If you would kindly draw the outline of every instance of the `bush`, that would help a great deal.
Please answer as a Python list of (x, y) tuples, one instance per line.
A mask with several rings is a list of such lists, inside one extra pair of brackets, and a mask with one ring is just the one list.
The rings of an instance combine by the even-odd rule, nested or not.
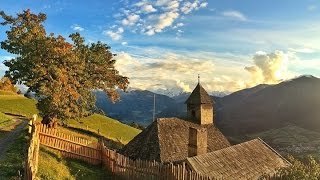
[(299, 160), (292, 157), (288, 158), (291, 163), (290, 167), (280, 169), (271, 179), (276, 179), (305, 180), (315, 180), (320, 179), (320, 166), (319, 161), (318, 161), (314, 158), (312, 156), (308, 156), (306, 160)]

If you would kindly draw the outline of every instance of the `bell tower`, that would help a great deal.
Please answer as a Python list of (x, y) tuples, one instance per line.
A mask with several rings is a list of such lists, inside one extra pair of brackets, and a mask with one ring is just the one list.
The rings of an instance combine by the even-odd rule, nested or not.
[(187, 104), (187, 115), (188, 119), (197, 124), (203, 125), (208, 124), (213, 124), (213, 102), (211, 98), (202, 86), (201, 86), (200, 82), (200, 78), (198, 75), (198, 83), (197, 85), (189, 97), (186, 101), (185, 104)]

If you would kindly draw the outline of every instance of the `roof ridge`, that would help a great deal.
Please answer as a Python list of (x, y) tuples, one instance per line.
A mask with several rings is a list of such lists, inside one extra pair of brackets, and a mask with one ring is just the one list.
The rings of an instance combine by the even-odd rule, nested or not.
[(259, 137), (256, 137), (258, 138), (254, 138), (260, 141), (267, 147), (276, 154), (282, 159), (290, 165), (291, 165), (291, 163), (279, 153), (264, 141)]

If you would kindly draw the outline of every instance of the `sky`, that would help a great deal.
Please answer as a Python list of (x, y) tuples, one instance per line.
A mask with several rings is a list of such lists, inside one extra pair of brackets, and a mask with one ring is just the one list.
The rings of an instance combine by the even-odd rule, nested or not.
[[(35, 13), (43, 12), (48, 16), (44, 25), (48, 33), (52, 32), (67, 37), (70, 33), (78, 32), (85, 37), (87, 43), (101, 41), (111, 46), (111, 51), (116, 54), (116, 67), (122, 75), (129, 77), (130, 88), (137, 89), (145, 89), (158, 92), (168, 93), (191, 92), (198, 80), (199, 73), (201, 83), (208, 92), (232, 92), (257, 85), (262, 83), (273, 84), (302, 75), (312, 75), (320, 78), (320, 1), (314, 0), (258, 0), (134, 0), (93, 0), (89, 1), (79, 0), (60, 1), (56, 0), (29, 0), (0, 0), (0, 9), (11, 15), (15, 15), (23, 10), (28, 9)], [(2, 62), (15, 56), (0, 49), (0, 77), (7, 69)], [(8, 27), (0, 26), (0, 41), (5, 40)]]

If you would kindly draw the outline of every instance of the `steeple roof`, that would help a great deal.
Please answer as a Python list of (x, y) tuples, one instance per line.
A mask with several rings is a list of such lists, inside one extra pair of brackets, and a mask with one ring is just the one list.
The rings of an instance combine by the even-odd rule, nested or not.
[(186, 101), (185, 103), (188, 104), (213, 104), (213, 103), (212, 99), (201, 85), (199, 82), (189, 97)]

